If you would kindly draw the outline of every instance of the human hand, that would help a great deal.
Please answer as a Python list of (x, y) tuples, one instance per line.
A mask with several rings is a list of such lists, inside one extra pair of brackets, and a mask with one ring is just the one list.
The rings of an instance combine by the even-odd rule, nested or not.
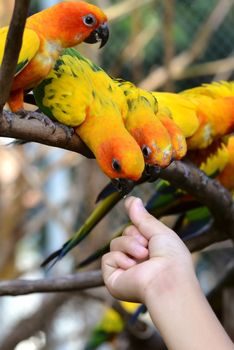
[(182, 241), (175, 232), (149, 214), (144, 207), (142, 201), (138, 198), (130, 197), (126, 199), (125, 204), (128, 214), (133, 224), (125, 229), (122, 236), (115, 239), (111, 242), (110, 253), (103, 256), (102, 263), (102, 267), (105, 284), (110, 292), (113, 296), (122, 300), (141, 302), (146, 303), (147, 296), (152, 290), (156, 297), (174, 288), (175, 284), (187, 282), (194, 279), (195, 276), (190, 253)]

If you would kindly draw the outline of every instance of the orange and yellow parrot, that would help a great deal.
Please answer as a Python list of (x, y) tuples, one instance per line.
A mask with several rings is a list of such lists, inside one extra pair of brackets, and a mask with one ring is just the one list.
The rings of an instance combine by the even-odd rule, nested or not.
[(126, 101), (120, 88), (98, 67), (82, 56), (74, 49), (65, 49), (61, 55), (54, 68), (47, 77), (34, 91), (34, 95), (38, 105), (45, 114), (68, 126), (73, 127), (75, 131), (94, 154), (103, 172), (112, 179), (128, 179), (134, 181), (139, 179), (144, 169), (144, 160), (140, 147), (134, 139), (125, 128), (123, 119), (126, 112), (127, 106)]
[(172, 118), (173, 120), (182, 131), (186, 139), (187, 146), (189, 150), (203, 149), (209, 146), (214, 141), (225, 135), (234, 131), (234, 82), (227, 82), (221, 81), (186, 90), (178, 94), (173, 93), (153, 92), (153, 94), (158, 101), (159, 109), (158, 113), (161, 115)]
[[(98, 160), (108, 158), (108, 165), (114, 156), (110, 150), (118, 149), (127, 155), (130, 146), (125, 145), (120, 141), (115, 142), (113, 135), (108, 143), (108, 136), (111, 132), (104, 132), (105, 128), (113, 129), (114, 125), (110, 126), (113, 120), (112, 115), (120, 114), (126, 130), (135, 140), (141, 149), (145, 163), (165, 167), (170, 163), (172, 158), (179, 159), (185, 155), (187, 149), (186, 142), (181, 130), (171, 118), (157, 115), (157, 101), (151, 93), (138, 88), (131, 83), (113, 79), (100, 68), (82, 56), (74, 49), (70, 49), (63, 52), (50, 75), (35, 89), (34, 93), (38, 105), (45, 114), (56, 119), (67, 126), (77, 127), (76, 132), (93, 152)], [(101, 139), (106, 145), (103, 151), (96, 143), (100, 143)], [(108, 176), (116, 179), (116, 173), (108, 171)], [(126, 160), (125, 167), (130, 166), (130, 161), (134, 165), (130, 157)], [(131, 178), (124, 171), (119, 178)], [(120, 133), (116, 129), (115, 136), (119, 138)], [(102, 169), (107, 173), (105, 166), (102, 162)], [(102, 116), (97, 118), (101, 110)], [(88, 116), (90, 111), (93, 117)]]
[(151, 92), (146, 91), (136, 87), (135, 85), (129, 82), (121, 80), (116, 80), (116, 82), (123, 92), (127, 102), (128, 108), (125, 120), (125, 126), (128, 131), (135, 139), (141, 148), (146, 164), (157, 165), (161, 167), (165, 167), (170, 163), (172, 158), (179, 159), (185, 155), (187, 148), (185, 138), (182, 133), (182, 132), (170, 118), (162, 117), (158, 112), (159, 107), (156, 99)]
[[(40, 83), (48, 74), (53, 67), (63, 48), (72, 47), (84, 41), (90, 43), (95, 43), (101, 40), (101, 47), (107, 42), (109, 34), (106, 15), (97, 7), (82, 1), (77, 2), (72, 1), (70, 2), (62, 2), (31, 16), (27, 19), (23, 37), (22, 47), (20, 53), (13, 83), (8, 103), (11, 110), (16, 112), (23, 108), (23, 97), (24, 91), (31, 89)], [(2, 61), (8, 31), (8, 27), (4, 27), (0, 29), (0, 66)]]

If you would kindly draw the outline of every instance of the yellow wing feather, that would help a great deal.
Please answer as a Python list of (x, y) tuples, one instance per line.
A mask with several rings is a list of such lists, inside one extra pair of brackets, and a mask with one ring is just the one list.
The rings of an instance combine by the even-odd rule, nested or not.
[(152, 94), (155, 96), (158, 102), (158, 113), (163, 115), (170, 116), (177, 125), (181, 129), (183, 134), (186, 138), (192, 136), (199, 127), (199, 121), (196, 114), (196, 106), (181, 95), (177, 94), (161, 92), (153, 92)]
[(220, 81), (218, 82), (213, 82), (209, 84), (204, 84), (201, 86), (185, 90), (180, 94), (185, 95), (189, 95), (193, 96), (202, 95), (207, 96), (213, 98), (226, 97), (230, 96), (233, 97), (234, 93), (234, 82)]
[(200, 169), (205, 172), (208, 176), (212, 176), (213, 174), (222, 172), (222, 171), (225, 167), (227, 164), (229, 160), (229, 153), (227, 148), (225, 144), (221, 144), (221, 145), (214, 154), (213, 154), (206, 159), (206, 161), (201, 164)]
[[(33, 30), (25, 28), (23, 36), (23, 39), (22, 46), (18, 60), (15, 76), (19, 74), (27, 65), (35, 55), (38, 51), (40, 44), (40, 40), (38, 36)], [(8, 31), (9, 27), (2, 27), (4, 28), (0, 28), (0, 66), (1, 66), (4, 53), (5, 45)]]

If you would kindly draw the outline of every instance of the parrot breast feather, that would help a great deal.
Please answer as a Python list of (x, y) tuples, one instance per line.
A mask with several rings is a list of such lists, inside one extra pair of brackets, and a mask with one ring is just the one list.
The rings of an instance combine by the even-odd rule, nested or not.
[[(40, 44), (40, 40), (38, 36), (33, 30), (29, 29), (26, 28), (24, 31), (22, 45), (18, 60), (16, 69), (15, 76), (19, 74), (28, 64), (32, 59), (38, 51)], [(6, 41), (8, 32), (8, 27), (4, 27), (0, 29), (0, 66), (1, 66), (3, 58)]]

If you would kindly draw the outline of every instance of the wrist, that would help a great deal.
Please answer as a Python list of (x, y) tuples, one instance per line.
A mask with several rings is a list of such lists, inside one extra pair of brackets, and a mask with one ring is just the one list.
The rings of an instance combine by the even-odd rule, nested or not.
[(192, 262), (187, 264), (183, 264), (183, 265), (178, 262), (168, 263), (163, 264), (163, 268), (159, 272), (155, 274), (155, 278), (150, 281), (146, 287), (144, 293), (144, 301), (146, 305), (151, 303), (152, 300), (154, 300), (160, 304), (162, 299), (172, 298), (175, 294), (176, 295), (188, 289), (200, 289), (199, 283), (195, 274), (194, 268)]

